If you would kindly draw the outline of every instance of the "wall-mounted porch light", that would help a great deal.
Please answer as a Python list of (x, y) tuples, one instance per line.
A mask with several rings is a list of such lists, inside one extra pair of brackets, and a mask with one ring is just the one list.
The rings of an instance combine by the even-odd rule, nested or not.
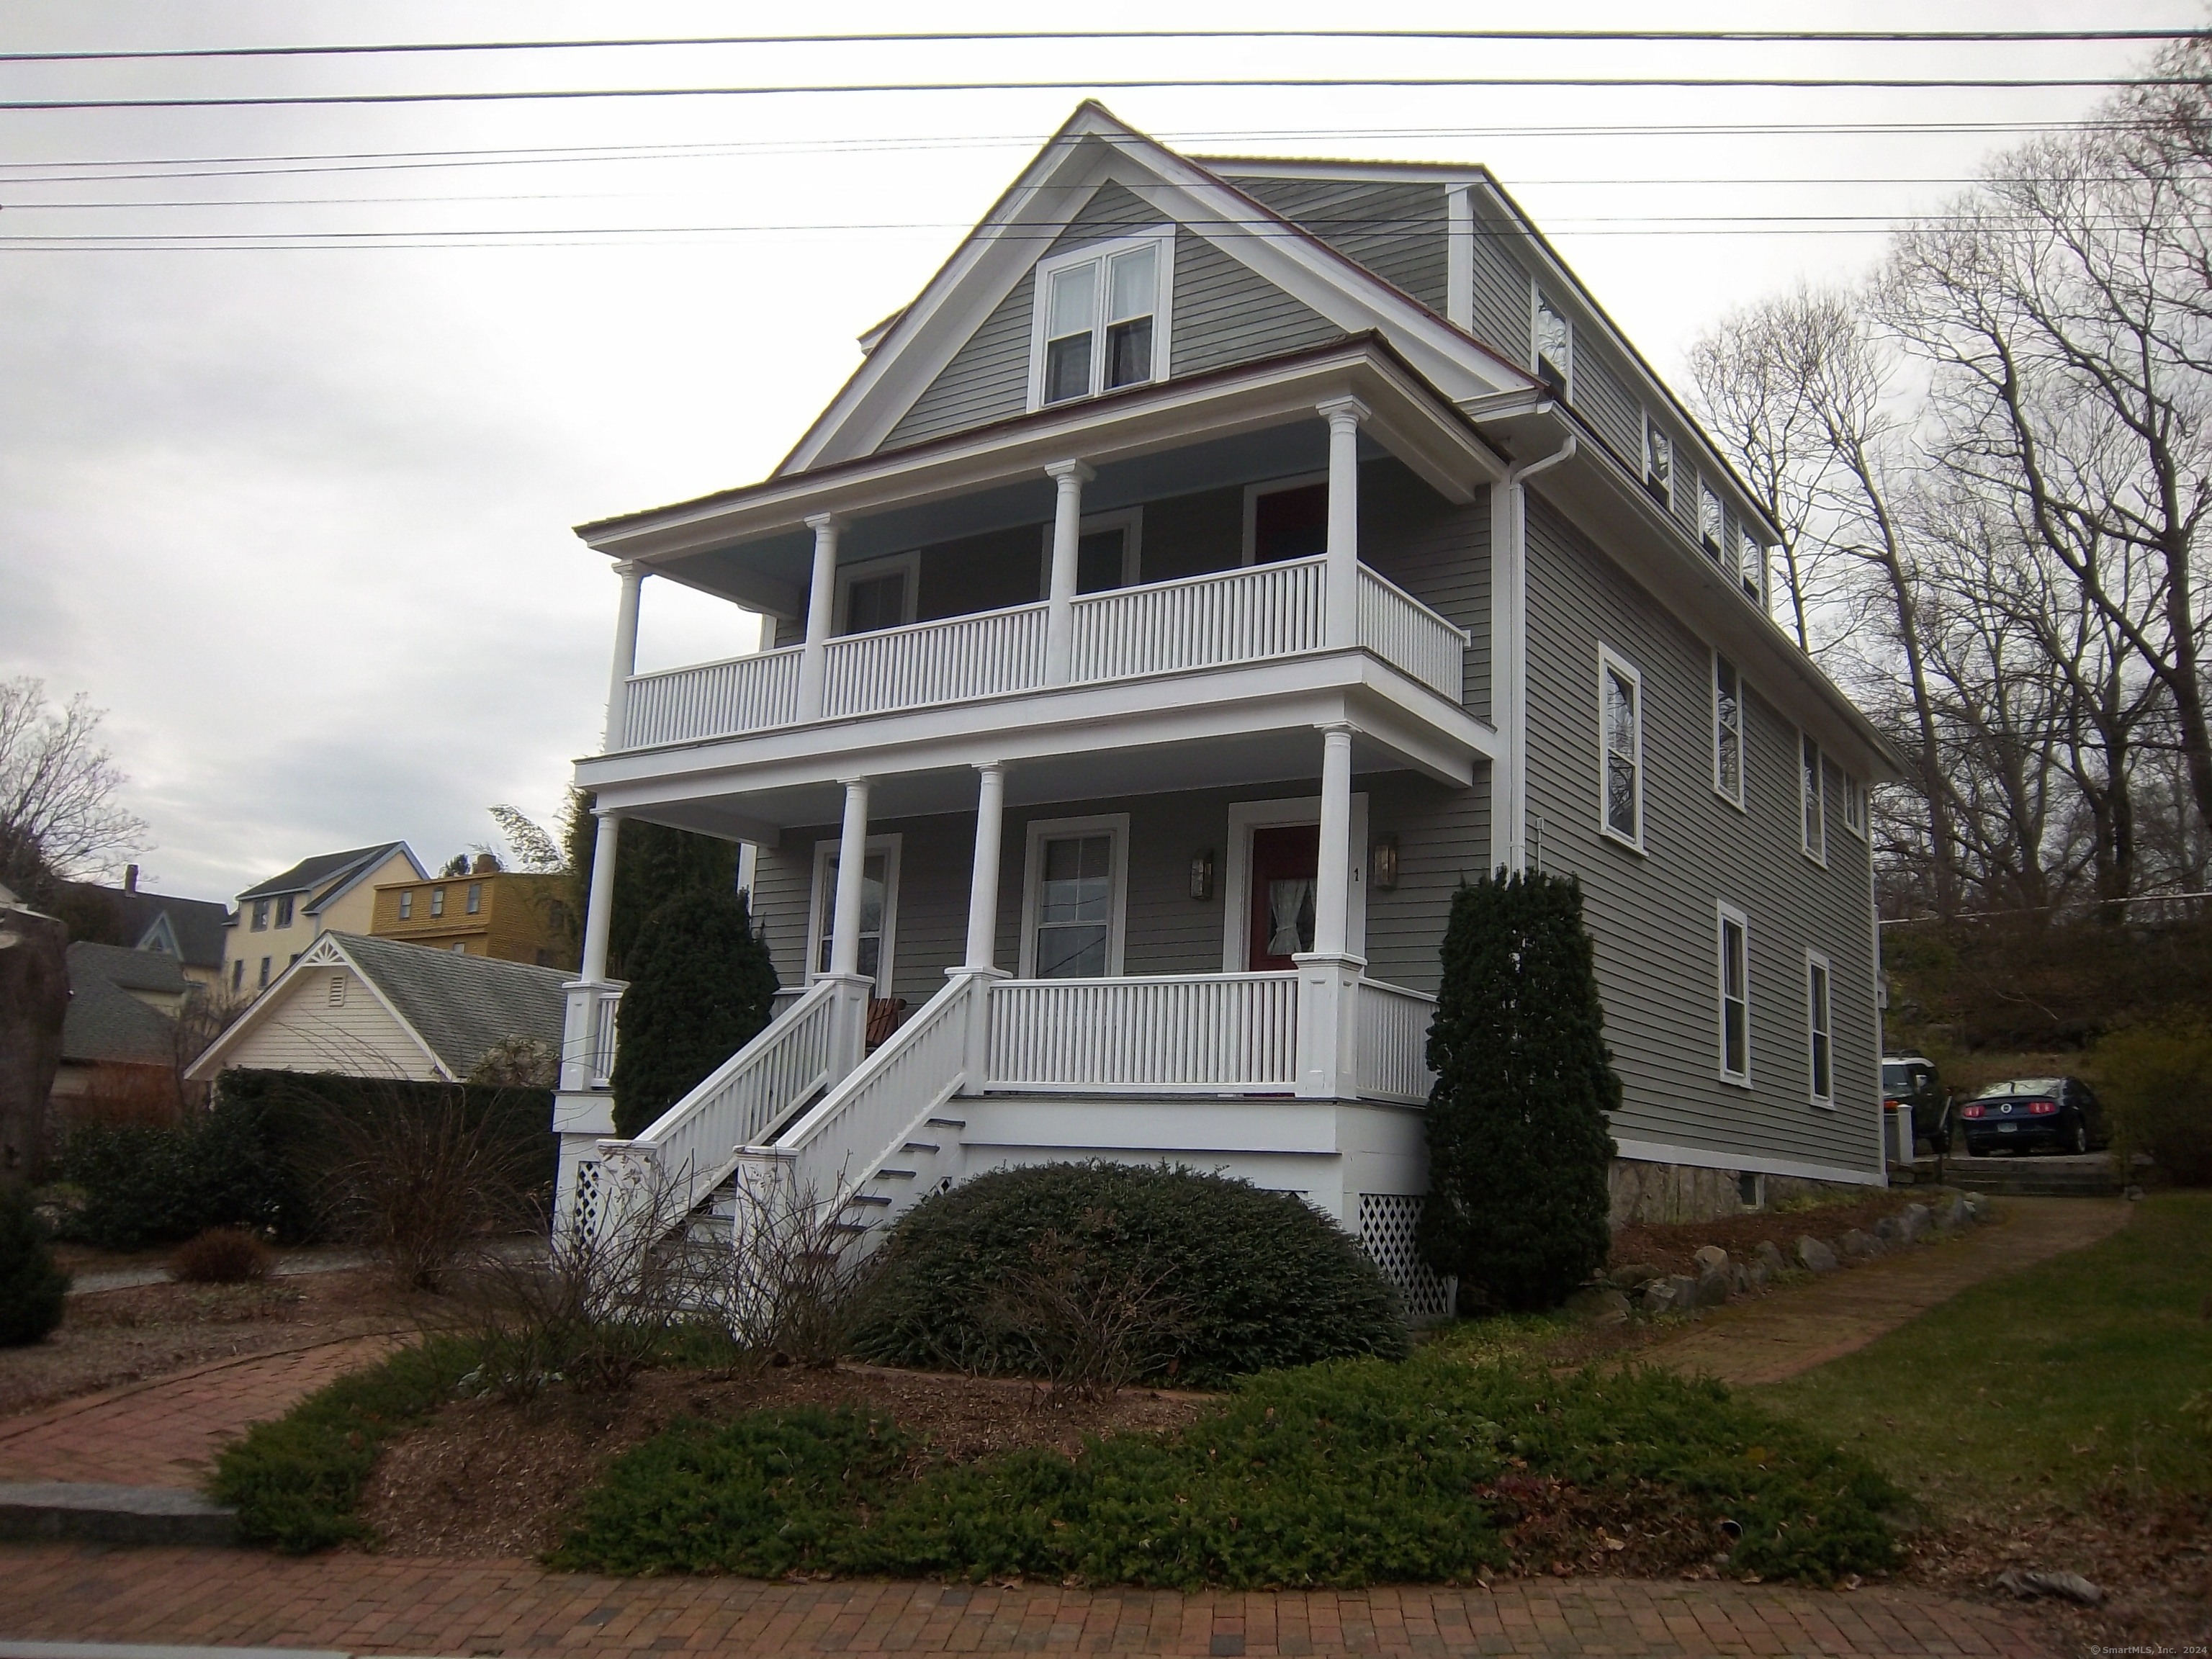
[(1193, 855), (1190, 866), (1190, 896), (1196, 901), (1208, 901), (1212, 896), (1215, 868), (1213, 849), (1208, 848)]
[(1383, 891), (1395, 890), (1399, 882), (1400, 848), (1398, 836), (1393, 832), (1376, 837), (1370, 850), (1370, 873), (1371, 884), (1375, 890)]

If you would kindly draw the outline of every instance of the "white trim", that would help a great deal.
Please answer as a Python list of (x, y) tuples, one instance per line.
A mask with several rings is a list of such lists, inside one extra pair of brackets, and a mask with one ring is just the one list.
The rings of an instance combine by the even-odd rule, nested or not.
[[(1718, 900), (1716, 906), (1717, 999), (1717, 1069), (1720, 1081), (1748, 1090), (1753, 1086), (1752, 978), (1747, 913), (1724, 900)], [(1740, 1073), (1728, 1069), (1727, 1040), (1728, 969), (1725, 927), (1731, 921), (1739, 928), (1742, 940), (1744, 1066)]]
[[(1747, 812), (1747, 803), (1748, 758), (1746, 745), (1744, 676), (1740, 666), (1717, 648), (1712, 649), (1710, 685), (1711, 708), (1710, 739), (1712, 751), (1712, 780), (1715, 793), (1740, 812)], [(1724, 785), (1721, 772), (1721, 753), (1720, 670), (1725, 665), (1735, 677), (1735, 735), (1736, 757), (1736, 783), (1733, 794)]]
[(1862, 842), (1869, 840), (1870, 832), (1869, 800), (1867, 785), (1849, 771), (1842, 771), (1842, 815), (1846, 829)]
[(275, 994), (289, 983), (295, 975), (342, 965), (368, 988), (380, 1007), (419, 1050), (443, 1081), (458, 1083), (459, 1077), (433, 1048), (387, 996), (374, 977), (349, 956), (336, 934), (326, 933), (319, 935), (263, 988), (246, 1011), (228, 1026), (185, 1073), (187, 1081), (211, 1081), (223, 1067), (224, 1057), (246, 1036), (271, 1018), (283, 999)]
[[(1083, 515), (1079, 522), (1079, 544), (1082, 537), (1119, 527), (1124, 531), (1122, 568), (1120, 587), (1137, 586), (1140, 580), (1144, 507), (1140, 505)], [(1039, 596), (1041, 601), (1048, 596), (1054, 526), (1048, 520), (1041, 526), (1042, 540)], [(1079, 592), (1078, 597), (1088, 597)]]
[(1881, 1186), (1887, 1184), (1887, 1170), (1865, 1170), (1753, 1154), (1724, 1153), (1662, 1143), (1615, 1139), (1616, 1157), (1642, 1161), (1854, 1184)]
[[(894, 832), (869, 836), (864, 856), (884, 855), (885, 863), (884, 909), (875, 994), (880, 997), (890, 996), (893, 975), (902, 834)], [(815, 842), (805, 952), (805, 982), (810, 986), (823, 975), (818, 966), (819, 948), (835, 895), (828, 876), (828, 866), (840, 848), (842, 837), (831, 837)]]
[(1328, 483), (1330, 474), (1323, 470), (1281, 477), (1245, 484), (1243, 492), (1240, 565), (1249, 568), (1255, 563), (1256, 549), (1256, 504), (1261, 496)]
[(1468, 185), (1455, 183), (1446, 189), (1447, 256), (1447, 321), (1471, 333), (1474, 326), (1474, 225)]
[[(1832, 967), (1827, 954), (1808, 946), (1806, 951), (1804, 984), (1808, 1019), (1805, 1056), (1808, 1062), (1808, 1103), (1814, 1107), (1830, 1111), (1835, 1110), (1836, 1055), (1833, 1024), (1834, 979)], [(1814, 1044), (1816, 1036), (1826, 1041), (1827, 1085), (1826, 1094), (1820, 1091)]]
[(1090, 243), (1036, 261), (1030, 276), (1034, 289), (1026, 409), (1034, 411), (1046, 406), (1043, 394), (1050, 280), (1057, 271), (1095, 260), (1099, 266), (1096, 289), (1089, 392), (1059, 401), (1054, 406), (1075, 404), (1103, 392), (1108, 320), (1107, 262), (1115, 256), (1151, 247), (1155, 258), (1151, 373), (1146, 383), (1159, 383), (1170, 378), (1170, 349), (1177, 227), (1170, 222)]
[(836, 568), (833, 637), (849, 637), (848, 617), (849, 592), (854, 582), (872, 580), (896, 570), (906, 576), (900, 626), (912, 625), (916, 621), (920, 568), (920, 550), (911, 550), (838, 565)]
[(1026, 980), (1035, 977), (1035, 938), (1038, 915), (1042, 845), (1048, 840), (1107, 834), (1111, 842), (1106, 977), (1120, 977), (1123, 973), (1131, 814), (1122, 812), (1083, 817), (1031, 820), (1027, 823), (1020, 937), (1018, 943), (1018, 977)]
[[(1222, 874), (1224, 900), (1223, 973), (1246, 973), (1249, 933), (1249, 896), (1251, 848), (1254, 830), (1320, 823), (1322, 800), (1316, 796), (1233, 802), (1227, 807), (1227, 833)], [(1351, 956), (1365, 957), (1369, 793), (1354, 791), (1350, 797), (1352, 865), (1347, 897), (1346, 950)]]
[[(1644, 757), (1643, 731), (1644, 707), (1640, 671), (1601, 641), (1598, 650), (1597, 706), (1597, 780), (1598, 827), (1601, 836), (1643, 854), (1646, 852), (1644, 830)], [(1608, 677), (1616, 675), (1628, 682), (1632, 694), (1635, 834), (1626, 835), (1611, 823), (1608, 807), (1610, 751), (1607, 716)]]
[[(1827, 866), (1825, 792), (1826, 759), (1817, 741), (1802, 727), (1797, 728), (1797, 752), (1794, 763), (1800, 787), (1799, 817), (1802, 854), (1824, 869)], [(1812, 749), (1811, 787), (1808, 789), (1806, 750)], [(1816, 825), (1820, 840), (1815, 847), (1814, 836)]]
[(1548, 392), (1550, 384), (1542, 380), (1540, 365), (1542, 357), (1538, 325), (1540, 312), (1548, 309), (1561, 320), (1566, 330), (1565, 362), (1560, 365), (1562, 383), (1556, 394), (1571, 405), (1575, 390), (1575, 322), (1570, 310), (1553, 302), (1545, 291), (1540, 280), (1532, 275), (1530, 281), (1529, 325), (1530, 329), (1529, 371)]

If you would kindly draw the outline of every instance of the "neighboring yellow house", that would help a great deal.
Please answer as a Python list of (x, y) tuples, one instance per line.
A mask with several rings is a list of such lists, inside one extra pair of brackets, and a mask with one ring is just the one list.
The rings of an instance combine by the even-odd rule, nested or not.
[(575, 961), (568, 934), (563, 875), (499, 871), (487, 856), (479, 854), (469, 874), (388, 883), (376, 887), (371, 934), (471, 955), (551, 968), (573, 969)]
[(226, 928), (224, 983), (234, 993), (257, 993), (267, 988), (325, 932), (369, 933), (377, 885), (425, 873), (404, 841), (313, 857), (238, 895), (236, 913)]

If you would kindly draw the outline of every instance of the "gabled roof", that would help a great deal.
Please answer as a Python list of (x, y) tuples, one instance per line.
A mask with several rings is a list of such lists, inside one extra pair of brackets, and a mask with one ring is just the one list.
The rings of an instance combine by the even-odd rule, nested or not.
[(66, 957), (71, 994), (63, 1026), (62, 1057), (79, 1063), (115, 1062), (168, 1065), (175, 1060), (175, 1022), (172, 1018), (130, 994), (134, 989), (184, 995), (191, 988), (173, 958), (120, 947), (78, 941), (67, 946)]
[(113, 909), (123, 940), (134, 950), (171, 955), (188, 966), (220, 969), (224, 957), (224, 931), (230, 916), (228, 907), (221, 902), (171, 896), (139, 890), (133, 891), (91, 883), (73, 884), (79, 892), (98, 894)]
[(307, 907), (311, 913), (342, 893), (361, 878), (383, 864), (394, 853), (404, 854), (419, 878), (428, 875), (404, 841), (309, 857), (287, 871), (246, 890), (238, 896), (240, 902), (307, 892), (313, 894)]
[(285, 1006), (297, 979), (319, 969), (347, 966), (364, 982), (440, 1073), (453, 1082), (464, 1079), (491, 1046), (511, 1037), (534, 1038), (557, 1048), (562, 1036), (568, 973), (402, 941), (331, 931), (321, 935), (194, 1065), (190, 1074), (198, 1080), (213, 1076), (238, 1042)]

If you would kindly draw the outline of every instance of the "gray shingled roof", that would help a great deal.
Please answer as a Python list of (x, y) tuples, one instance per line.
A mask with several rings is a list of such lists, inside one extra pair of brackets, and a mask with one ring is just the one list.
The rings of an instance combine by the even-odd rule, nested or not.
[(464, 1079), (490, 1046), (514, 1036), (538, 1039), (558, 1049), (562, 1038), (565, 1000), (562, 987), (573, 976), (562, 970), (474, 956), (392, 939), (334, 932), (329, 936), (418, 1034), (453, 1077)]
[(92, 883), (72, 884), (79, 891), (100, 894), (113, 908), (123, 939), (134, 948), (143, 949), (165, 915), (185, 965), (219, 969), (223, 963), (228, 908), (223, 902), (178, 897), (144, 891), (133, 892)]
[(65, 953), (72, 992), (63, 1030), (63, 1059), (76, 1061), (173, 1062), (175, 1024), (170, 1017), (131, 995), (130, 988), (183, 994), (190, 988), (175, 960), (161, 955), (80, 941), (69, 945)]
[(398, 842), (310, 857), (282, 873), (247, 889), (238, 896), (240, 901), (317, 890), (359, 873), (364, 866), (374, 864), (404, 847), (404, 843)]

